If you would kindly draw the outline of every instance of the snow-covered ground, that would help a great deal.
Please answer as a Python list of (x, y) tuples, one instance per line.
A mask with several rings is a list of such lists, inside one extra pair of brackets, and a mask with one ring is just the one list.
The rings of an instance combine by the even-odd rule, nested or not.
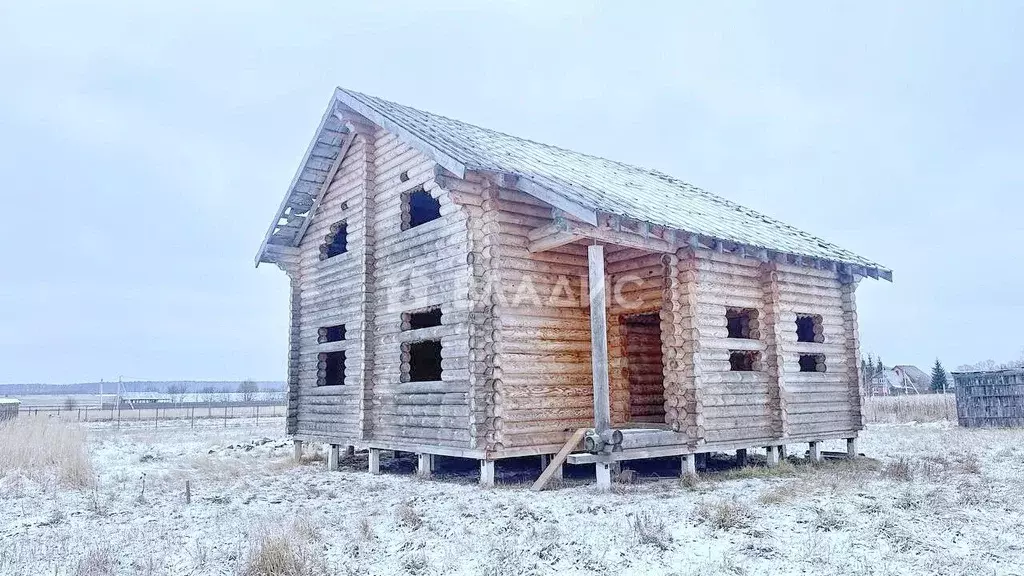
[[(554, 574), (1024, 574), (1024, 430), (964, 430), (946, 424), (872, 425), (863, 435), (860, 450), (870, 458), (829, 462), (817, 467), (796, 463), (770, 472), (760, 467), (707, 473), (692, 486), (670, 477), (677, 464), (649, 468), (608, 494), (598, 494), (588, 481), (570, 479), (563, 487), (537, 494), (518, 482), (484, 490), (473, 483), (472, 467), (428, 481), (411, 476), (412, 460), (386, 461), (387, 473), (375, 477), (364, 472), (365, 454), (344, 460), (342, 472), (327, 472), (319, 453), (301, 464), (291, 462), (292, 449), (279, 420), (237, 421), (230, 427), (123, 426), (119, 432), (102, 423), (88, 424), (88, 446), (97, 480), (93, 488), (68, 489), (17, 471), (0, 471), (0, 575), (210, 574)], [(499, 464), (499, 477), (528, 477), (536, 462)], [(186, 480), (191, 489), (191, 503), (185, 502)], [(710, 465), (725, 466), (725, 454)]]

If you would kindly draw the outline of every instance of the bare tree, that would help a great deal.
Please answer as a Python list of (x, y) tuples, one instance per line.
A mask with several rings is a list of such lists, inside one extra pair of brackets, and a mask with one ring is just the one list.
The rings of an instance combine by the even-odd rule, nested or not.
[(64, 409), (69, 411), (77, 409), (78, 403), (76, 397), (72, 396), (67, 396), (64, 400)]
[(247, 379), (239, 384), (238, 391), (242, 396), (242, 400), (246, 402), (250, 402), (254, 400), (259, 391), (257, 384), (253, 381)]
[(183, 401), (185, 395), (187, 394), (188, 390), (187, 386), (183, 383), (172, 383), (167, 386), (167, 392), (171, 397), (172, 402), (179, 403)]
[(200, 393), (202, 398), (205, 402), (210, 403), (217, 401), (219, 398), (220, 392), (218, 388), (214, 386), (206, 386), (201, 389)]

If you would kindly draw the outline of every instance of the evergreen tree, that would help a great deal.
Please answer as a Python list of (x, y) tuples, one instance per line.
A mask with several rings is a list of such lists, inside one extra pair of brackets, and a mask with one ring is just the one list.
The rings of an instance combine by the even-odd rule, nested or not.
[(878, 357), (875, 372), (876, 374), (880, 374), (884, 372), (884, 366), (880, 357)]
[(931, 381), (931, 390), (938, 392), (945, 392), (948, 387), (947, 374), (940, 361), (937, 358), (932, 370)]

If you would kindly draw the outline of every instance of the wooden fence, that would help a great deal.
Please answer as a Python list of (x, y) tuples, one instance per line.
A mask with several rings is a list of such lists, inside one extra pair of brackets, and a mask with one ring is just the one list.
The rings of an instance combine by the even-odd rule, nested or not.
[(953, 373), (956, 389), (957, 413), (959, 425), (963, 427), (1024, 427), (1024, 370), (1014, 369), (984, 372), (973, 372)]
[(194, 428), (196, 420), (221, 420), (226, 427), (228, 420), (255, 418), (257, 425), (261, 418), (267, 419), (283, 417), (287, 409), (283, 401), (253, 401), (247, 402), (233, 401), (231, 402), (179, 402), (143, 403), (78, 407), (71, 408), (58, 406), (21, 406), (20, 416), (45, 415), (66, 421), (85, 422), (114, 422), (119, 428), (122, 422), (128, 423), (147, 422), (158, 428), (160, 422), (172, 420), (185, 421)]

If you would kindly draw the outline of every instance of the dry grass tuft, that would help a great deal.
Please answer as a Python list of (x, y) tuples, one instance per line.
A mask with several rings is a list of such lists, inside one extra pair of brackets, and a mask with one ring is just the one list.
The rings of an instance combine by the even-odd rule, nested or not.
[(827, 532), (841, 530), (847, 526), (848, 522), (844, 513), (836, 507), (813, 507), (814, 517), (810, 525), (816, 530)]
[(700, 502), (695, 509), (697, 521), (709, 525), (712, 529), (721, 530), (728, 530), (749, 528), (752, 524), (754, 519), (754, 512), (746, 505), (734, 500), (720, 500), (712, 503), (705, 501)]
[(320, 542), (320, 530), (305, 520), (298, 519), (283, 528), (264, 527), (257, 530), (250, 544), (249, 550), (244, 562), (239, 571), (239, 576), (326, 576), (327, 571), (320, 554), (315, 551), (315, 544)]
[(44, 416), (23, 416), (0, 424), (0, 478), (10, 471), (18, 471), (35, 480), (43, 482), (52, 481), (69, 488), (88, 488), (95, 484), (93, 468), (85, 442), (86, 434), (82, 428)]
[(880, 473), (884, 477), (899, 481), (909, 481), (913, 480), (914, 474), (914, 465), (909, 459), (901, 457), (884, 465)]
[(628, 520), (634, 543), (641, 545), (650, 545), (664, 551), (669, 549), (673, 540), (662, 517), (656, 514), (649, 512), (639, 512), (632, 519)]
[(416, 509), (412, 506), (411, 502), (405, 502), (398, 507), (396, 511), (396, 517), (401, 525), (403, 525), (413, 530), (417, 529), (423, 525), (423, 521), (422, 517)]
[(893, 396), (875, 396), (865, 397), (863, 402), (865, 421), (872, 423), (893, 423), (951, 421), (957, 421), (955, 397), (951, 394), (923, 394), (919, 395)]
[(79, 561), (75, 568), (74, 572), (75, 576), (113, 576), (117, 574), (118, 570), (117, 556), (110, 548), (96, 548), (88, 551)]

